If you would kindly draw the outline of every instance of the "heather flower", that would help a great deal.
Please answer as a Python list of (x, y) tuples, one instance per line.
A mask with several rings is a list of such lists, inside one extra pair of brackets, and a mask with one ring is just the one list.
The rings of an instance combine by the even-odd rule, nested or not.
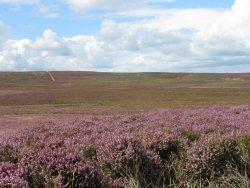
[(208, 178), (213, 172), (218, 176), (222, 174), (228, 164), (239, 166), (246, 166), (246, 161), (242, 160), (243, 152), (249, 151), (250, 107), (210, 107), (208, 108), (191, 110), (187, 109), (161, 110), (130, 115), (88, 116), (75, 117), (70, 119), (52, 120), (33, 126), (12, 135), (6, 135), (0, 134), (0, 187), (9, 186), (20, 187), (37, 186), (64, 187), (62, 186), (77, 187), (122, 187), (131, 176), (135, 179), (149, 181), (153, 184), (161, 174), (174, 179), (174, 174), (170, 164), (176, 159), (182, 166), (182, 170), (188, 174)]

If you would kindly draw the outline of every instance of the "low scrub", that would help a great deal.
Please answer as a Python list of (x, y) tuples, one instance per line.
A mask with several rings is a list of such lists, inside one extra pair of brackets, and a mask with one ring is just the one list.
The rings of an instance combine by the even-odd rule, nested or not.
[(193, 110), (189, 109), (164, 110), (133, 115), (111, 116), (85, 116), (66, 122), (55, 122), (29, 128), (17, 134), (0, 137), (0, 187), (245, 187), (249, 187), (250, 169), (250, 126), (249, 121), (250, 109), (246, 107), (211, 107), (209, 108)]

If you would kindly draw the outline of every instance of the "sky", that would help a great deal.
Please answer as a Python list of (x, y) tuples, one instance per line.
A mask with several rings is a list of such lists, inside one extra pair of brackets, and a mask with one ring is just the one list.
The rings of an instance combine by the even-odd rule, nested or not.
[(85, 71), (120, 72), (250, 72), (250, 0), (0, 0), (0, 71)]

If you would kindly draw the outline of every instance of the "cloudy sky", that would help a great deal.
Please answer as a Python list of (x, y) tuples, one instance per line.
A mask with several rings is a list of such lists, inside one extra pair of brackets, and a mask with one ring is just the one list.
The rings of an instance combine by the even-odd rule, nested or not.
[(0, 0), (0, 71), (13, 71), (64, 70), (134, 72), (140, 71), (173, 72), (250, 72), (250, 0)]

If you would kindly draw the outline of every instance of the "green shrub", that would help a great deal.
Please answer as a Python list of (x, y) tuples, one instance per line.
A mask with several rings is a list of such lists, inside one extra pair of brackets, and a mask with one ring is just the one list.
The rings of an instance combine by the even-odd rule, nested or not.
[(181, 132), (182, 136), (183, 136), (187, 138), (191, 141), (193, 142), (194, 141), (198, 140), (200, 136), (198, 133), (192, 131), (186, 130), (185, 130)]
[(96, 148), (95, 147), (91, 147), (87, 149), (84, 151), (84, 157), (88, 160), (92, 161), (96, 159), (96, 153), (97, 155), (96, 150)]
[(170, 159), (171, 156), (176, 155), (174, 156), (179, 156), (183, 150), (179, 142), (180, 141), (170, 141), (172, 142), (167, 142), (169, 143), (165, 145), (165, 147), (159, 149), (158, 152), (161, 159), (166, 162)]
[(15, 163), (15, 165), (18, 161), (18, 157), (16, 153), (13, 148), (9, 145), (6, 145), (1, 148), (0, 149), (0, 162), (8, 162)]

